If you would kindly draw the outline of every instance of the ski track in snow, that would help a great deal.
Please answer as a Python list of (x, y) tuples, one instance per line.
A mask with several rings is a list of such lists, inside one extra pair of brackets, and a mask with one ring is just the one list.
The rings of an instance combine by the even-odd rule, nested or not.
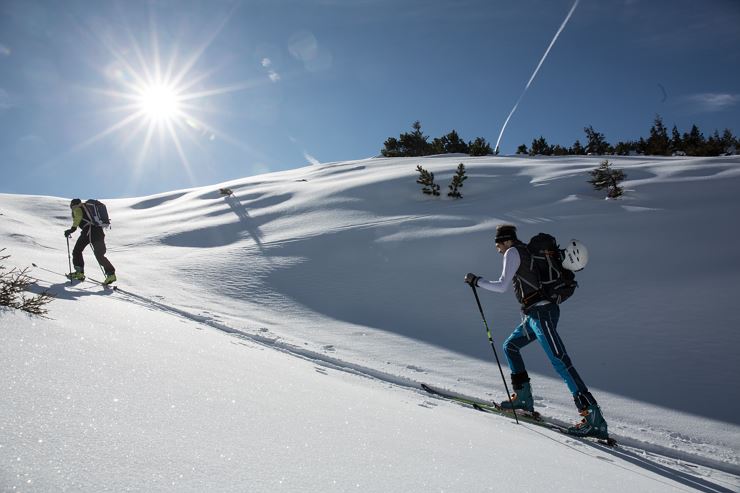
[[(230, 326), (219, 321), (208, 315), (201, 315), (135, 294), (130, 291), (119, 288), (110, 292), (127, 301), (144, 306), (148, 305), (162, 311), (212, 328), (242, 340), (247, 341), (303, 359), (315, 365), (318, 372), (325, 373), (326, 368), (380, 381), (395, 386), (412, 390), (423, 395), (429, 394), (420, 387), (426, 381), (418, 381), (349, 362), (318, 352), (282, 341), (276, 336), (268, 336), (269, 330), (261, 327), (257, 333), (248, 332)], [(664, 469), (671, 475), (676, 474), (675, 470), (660, 463), (669, 464), (673, 467), (690, 469), (701, 466), (740, 476), (740, 466), (735, 465), (645, 442), (609, 433), (620, 445), (614, 449), (586, 440), (568, 436), (564, 441), (572, 447), (590, 447), (623, 459), (629, 462), (653, 469)], [(479, 397), (453, 392), (461, 397), (473, 400), (487, 401)], [(569, 426), (566, 422), (550, 418), (552, 422), (561, 426)], [(529, 428), (536, 433), (540, 433), (537, 428), (525, 423), (521, 425)], [(702, 481), (692, 477), (688, 481), (701, 485)], [(407, 368), (417, 372), (425, 371), (412, 365)], [(429, 396), (431, 400), (447, 400), (438, 396)], [(330, 346), (324, 350), (333, 351)]]

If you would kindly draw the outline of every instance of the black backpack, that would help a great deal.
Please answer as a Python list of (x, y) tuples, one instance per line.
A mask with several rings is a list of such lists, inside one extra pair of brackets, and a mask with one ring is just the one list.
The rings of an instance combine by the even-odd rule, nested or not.
[(540, 287), (544, 299), (560, 304), (572, 296), (578, 284), (575, 280), (575, 273), (562, 267), (563, 253), (554, 237), (545, 233), (539, 233), (530, 239), (527, 249), (531, 256), (530, 267), (532, 271), (536, 273), (539, 279)]
[(91, 225), (106, 228), (110, 226), (110, 219), (105, 204), (95, 199), (89, 199), (84, 204), (83, 210), (84, 210), (88, 221)]

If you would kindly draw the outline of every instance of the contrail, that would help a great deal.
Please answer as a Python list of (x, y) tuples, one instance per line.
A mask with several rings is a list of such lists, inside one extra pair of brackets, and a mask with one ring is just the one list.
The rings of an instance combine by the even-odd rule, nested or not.
[(500, 140), (508, 123), (533, 81), (542, 65), (559, 36), (567, 24), (578, 4), (580, 0), (576, 0), (551, 42), (529, 80), (524, 89), (505, 121), (502, 127), (496, 143), (495, 150), (498, 154)]

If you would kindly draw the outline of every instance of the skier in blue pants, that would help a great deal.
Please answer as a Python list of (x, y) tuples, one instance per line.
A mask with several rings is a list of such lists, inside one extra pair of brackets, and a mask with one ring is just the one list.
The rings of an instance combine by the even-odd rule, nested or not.
[(496, 232), (496, 249), (504, 256), (502, 273), (498, 281), (490, 281), (471, 273), (464, 278), (467, 283), (493, 292), (504, 293), (510, 286), (514, 286), (516, 296), (522, 307), (523, 321), (504, 342), (504, 350), (511, 372), (511, 380), (514, 391), (511, 402), (505, 401), (500, 404), (506, 409), (522, 409), (530, 412), (534, 411), (534, 403), (530, 382), (520, 350), (535, 340), (539, 342), (557, 372), (565, 382), (572, 394), (577, 408), (583, 417), (582, 421), (568, 430), (572, 434), (602, 438), (608, 438), (607, 424), (595, 399), (573, 366), (557, 330), (560, 312), (559, 305), (543, 297), (539, 287), (540, 282), (537, 274), (530, 269), (530, 256), (525, 244), (517, 238), (515, 225), (498, 225)]

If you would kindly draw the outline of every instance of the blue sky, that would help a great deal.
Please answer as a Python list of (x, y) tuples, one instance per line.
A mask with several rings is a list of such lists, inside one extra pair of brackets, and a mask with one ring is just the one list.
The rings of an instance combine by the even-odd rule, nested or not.
[[(357, 159), (378, 155), (386, 138), (409, 130), (413, 121), (421, 120), (424, 133), (434, 138), (455, 129), (468, 141), (480, 135), (494, 144), (505, 120), (574, 2), (557, 0), (458, 0), (231, 0), (74, 1), (1, 0), (0, 11), (0, 192), (106, 198), (144, 195), (323, 162)], [(740, 134), (740, 3), (736, 0), (581, 0), (552, 48), (503, 134), (500, 151), (507, 155), (542, 134), (549, 142), (571, 145), (590, 124), (613, 142), (646, 135), (656, 114), (683, 132), (694, 122), (707, 134), (727, 127)]]

